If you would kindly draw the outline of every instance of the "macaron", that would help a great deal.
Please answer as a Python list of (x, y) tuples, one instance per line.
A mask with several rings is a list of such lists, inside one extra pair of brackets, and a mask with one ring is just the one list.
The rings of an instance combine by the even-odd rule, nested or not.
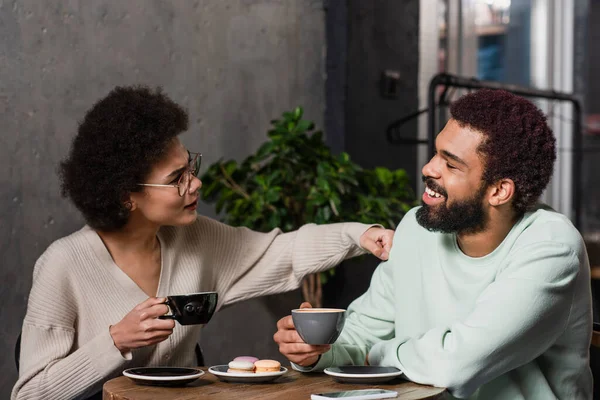
[(259, 360), (257, 357), (249, 356), (239, 356), (235, 358), (234, 357), (233, 361), (245, 361), (253, 363)]
[(280, 370), (281, 365), (278, 361), (266, 359), (262, 360), (259, 360), (254, 363), (256, 373), (265, 372), (279, 372)]
[(244, 361), (231, 361), (228, 365), (228, 373), (232, 372), (235, 373), (254, 373), (254, 369), (255, 369), (254, 365), (252, 362)]

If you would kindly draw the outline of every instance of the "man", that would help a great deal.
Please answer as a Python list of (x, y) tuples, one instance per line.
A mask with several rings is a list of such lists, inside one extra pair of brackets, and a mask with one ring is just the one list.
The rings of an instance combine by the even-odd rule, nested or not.
[(445, 387), (457, 398), (486, 399), (592, 399), (592, 378), (588, 360), (592, 323), (589, 264), (581, 236), (566, 217), (550, 210), (536, 209), (535, 205), (551, 176), (556, 155), (555, 140), (542, 112), (528, 101), (504, 91), (482, 90), (463, 97), (451, 105), (451, 118), (436, 140), (436, 154), (422, 170), (426, 188), (422, 198), (423, 205), (407, 214), (399, 225), (390, 258), (376, 269), (367, 292), (350, 305), (344, 330), (333, 346), (309, 346), (300, 339), (289, 316), (280, 320), (274, 338), (283, 354), (301, 371), (312, 371), (335, 365), (364, 364), (398, 367), (410, 380), (423, 384)]

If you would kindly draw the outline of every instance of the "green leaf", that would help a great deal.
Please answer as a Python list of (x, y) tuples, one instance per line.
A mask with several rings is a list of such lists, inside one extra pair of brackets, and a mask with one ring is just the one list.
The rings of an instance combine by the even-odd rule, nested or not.
[(330, 207), (331, 207), (331, 211), (337, 216), (339, 216), (340, 215), (338, 210), (338, 206), (337, 206), (335, 201), (333, 200), (335, 199), (329, 199)]
[(322, 208), (323, 222), (328, 222), (331, 218), (332, 212), (331, 208), (327, 207), (323, 207), (325, 208)]
[(276, 145), (276, 143), (272, 141), (264, 143), (257, 152), (256, 157), (261, 159), (271, 154), (273, 151)]
[(393, 182), (394, 176), (390, 170), (386, 168), (378, 167), (376, 168), (375, 169), (375, 173), (380, 182), (384, 184), (386, 186), (388, 186)]
[(296, 120), (298, 120), (302, 117), (303, 113), (303, 109), (299, 106), (295, 108), (294, 112), (294, 116)]
[(329, 184), (326, 179), (323, 178), (323, 177), (319, 177), (316, 179), (318, 188), (325, 192), (330, 192), (330, 188)]
[(225, 170), (228, 175), (232, 175), (236, 169), (237, 167), (237, 163), (235, 160), (231, 160), (223, 164), (223, 166)]
[(317, 165), (317, 175), (320, 176), (325, 176), (326, 174), (326, 170), (327, 166), (326, 166), (325, 162), (319, 162)]
[(315, 129), (314, 128), (314, 123), (310, 122), (312, 121), (300, 120), (297, 124), (296, 131), (299, 133), (303, 133), (309, 130)]
[(266, 188), (266, 177), (261, 175), (255, 175), (254, 178), (255, 181), (260, 187), (265, 188)]
[(279, 198), (279, 192), (275, 190), (268, 190), (265, 194), (265, 201), (268, 203), (272, 203), (276, 202)]

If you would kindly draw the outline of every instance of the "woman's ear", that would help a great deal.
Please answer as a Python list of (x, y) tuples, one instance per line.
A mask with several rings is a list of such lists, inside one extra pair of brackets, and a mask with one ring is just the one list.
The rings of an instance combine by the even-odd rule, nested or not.
[(489, 204), (493, 206), (499, 206), (510, 202), (515, 192), (515, 186), (514, 182), (510, 179), (502, 179), (492, 185), (492, 191), (491, 196), (489, 199)]
[(127, 210), (131, 212), (132, 211), (134, 211), (137, 207), (137, 206), (136, 202), (130, 199), (124, 202), (124, 205)]

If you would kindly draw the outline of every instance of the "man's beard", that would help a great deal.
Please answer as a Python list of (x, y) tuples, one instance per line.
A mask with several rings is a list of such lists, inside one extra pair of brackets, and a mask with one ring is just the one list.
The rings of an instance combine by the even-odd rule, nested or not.
[(429, 231), (445, 233), (477, 233), (482, 231), (486, 228), (487, 220), (487, 215), (483, 206), (483, 201), (487, 186), (483, 184), (474, 196), (466, 200), (455, 202), (448, 207), (446, 203), (447, 199), (446, 192), (429, 179), (425, 179), (428, 186), (436, 192), (445, 194), (445, 201), (434, 207), (429, 206), (423, 202), (421, 207), (417, 212), (416, 217), (418, 223)]

